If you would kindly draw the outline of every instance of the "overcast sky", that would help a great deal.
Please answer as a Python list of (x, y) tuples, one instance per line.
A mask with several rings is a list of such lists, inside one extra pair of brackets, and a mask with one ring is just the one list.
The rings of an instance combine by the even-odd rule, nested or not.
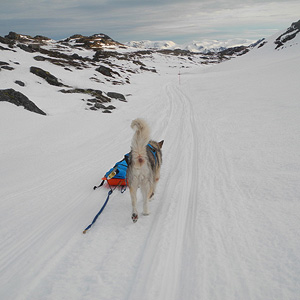
[(236, 38), (255, 40), (272, 35), (278, 31), (287, 28), (291, 23), (300, 20), (300, 0), (279, 1), (263, 0), (172, 0), (0, 0), (0, 35), (5, 36), (10, 31), (34, 36), (43, 35), (57, 40), (65, 38), (75, 34), (91, 35), (97, 33), (103, 33), (120, 42), (139, 40), (171, 40), (179, 44), (194, 41), (200, 41), (204, 39), (215, 39), (223, 41)]

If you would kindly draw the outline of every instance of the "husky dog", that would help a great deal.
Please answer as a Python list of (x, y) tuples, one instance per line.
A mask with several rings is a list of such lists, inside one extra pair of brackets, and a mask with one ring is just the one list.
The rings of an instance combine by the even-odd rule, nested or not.
[(135, 131), (131, 145), (131, 151), (127, 160), (128, 167), (126, 175), (131, 197), (132, 205), (132, 219), (134, 223), (138, 220), (137, 201), (137, 190), (140, 186), (143, 198), (143, 215), (149, 215), (148, 204), (149, 199), (154, 195), (157, 183), (160, 177), (160, 169), (162, 161), (162, 154), (161, 149), (164, 141), (158, 142), (150, 140), (150, 130), (145, 120), (139, 118), (132, 121), (131, 128)]

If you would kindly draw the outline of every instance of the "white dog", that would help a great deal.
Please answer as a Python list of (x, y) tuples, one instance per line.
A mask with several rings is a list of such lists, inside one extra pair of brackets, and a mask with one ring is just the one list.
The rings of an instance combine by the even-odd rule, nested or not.
[(148, 205), (148, 201), (154, 194), (156, 187), (156, 185), (160, 177), (160, 169), (162, 161), (162, 154), (161, 149), (164, 141), (158, 142), (150, 140), (150, 131), (146, 122), (142, 119), (134, 119), (131, 124), (131, 128), (135, 130), (131, 145), (131, 151), (127, 160), (128, 167), (126, 175), (131, 197), (132, 205), (132, 219), (135, 223), (138, 219), (138, 213), (136, 205), (137, 201), (137, 190), (140, 186), (143, 198), (143, 215), (149, 215)]

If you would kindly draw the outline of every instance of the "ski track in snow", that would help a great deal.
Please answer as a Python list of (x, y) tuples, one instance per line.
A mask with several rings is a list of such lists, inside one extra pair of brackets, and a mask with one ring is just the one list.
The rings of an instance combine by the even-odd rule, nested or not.
[[(1, 268), (1, 282), (6, 285), (2, 299), (29, 300), (89, 300), (97, 299), (106, 300), (152, 300), (241, 299), (262, 300), (275, 299), (296, 300), (300, 292), (300, 268), (299, 257), (300, 247), (298, 206), (289, 203), (261, 201), (252, 190), (242, 185), (241, 172), (225, 144), (218, 114), (218, 95), (216, 90), (213, 98), (209, 98), (210, 72), (194, 75), (195, 70), (187, 71), (180, 84), (176, 75), (165, 76), (163, 80), (153, 78), (153, 90), (145, 90), (145, 97), (151, 101), (128, 103), (128, 109), (136, 110), (123, 118), (120, 124), (128, 127), (120, 130), (113, 129), (101, 137), (101, 144), (91, 135), (69, 159), (67, 151), (61, 156), (64, 163), (58, 170), (54, 169), (5, 197), (2, 207), (7, 216), (2, 231), (4, 242), (1, 246), (0, 264)], [(104, 188), (93, 191), (92, 186), (98, 182), (105, 171), (99, 167), (106, 159), (96, 157), (109, 149), (108, 159), (127, 150), (133, 133), (129, 127), (130, 122), (135, 115), (150, 120), (153, 138), (164, 139), (162, 172), (156, 195), (150, 203), (150, 216), (142, 216), (141, 211), (141, 194), (138, 201), (140, 217), (136, 224), (132, 224), (130, 197), (128, 191), (123, 194), (115, 191), (103, 213), (87, 234), (83, 236), (82, 231), (92, 220), (105, 201), (108, 190)], [(202, 87), (198, 87), (199, 75), (203, 81)], [(115, 117), (119, 117), (124, 113), (115, 111)], [(114, 161), (106, 163), (110, 168)]]

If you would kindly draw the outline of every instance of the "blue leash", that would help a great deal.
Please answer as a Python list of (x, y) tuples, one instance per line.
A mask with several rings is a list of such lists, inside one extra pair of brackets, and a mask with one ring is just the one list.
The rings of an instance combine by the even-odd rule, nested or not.
[[(110, 189), (108, 193), (108, 195), (105, 202), (98, 213), (97, 214), (94, 218), (91, 224), (88, 226), (86, 228), (83, 232), (84, 235), (91, 227), (96, 221), (99, 216), (103, 211), (109, 200), (110, 195), (114, 192), (113, 191), (119, 186), (116, 186), (113, 190), (110, 186)], [(126, 186), (125, 188), (121, 188), (121, 193), (124, 193), (126, 190)], [(104, 185), (103, 184), (102, 182), (100, 186)], [(95, 190), (95, 187), (94, 188)]]
[(83, 232), (84, 235), (91, 227), (96, 221), (100, 214), (101, 214), (108, 202), (109, 198), (113, 191), (111, 188), (110, 191), (109, 190), (107, 198), (104, 204), (100, 210), (94, 218), (91, 224), (88, 226), (86, 228)]

